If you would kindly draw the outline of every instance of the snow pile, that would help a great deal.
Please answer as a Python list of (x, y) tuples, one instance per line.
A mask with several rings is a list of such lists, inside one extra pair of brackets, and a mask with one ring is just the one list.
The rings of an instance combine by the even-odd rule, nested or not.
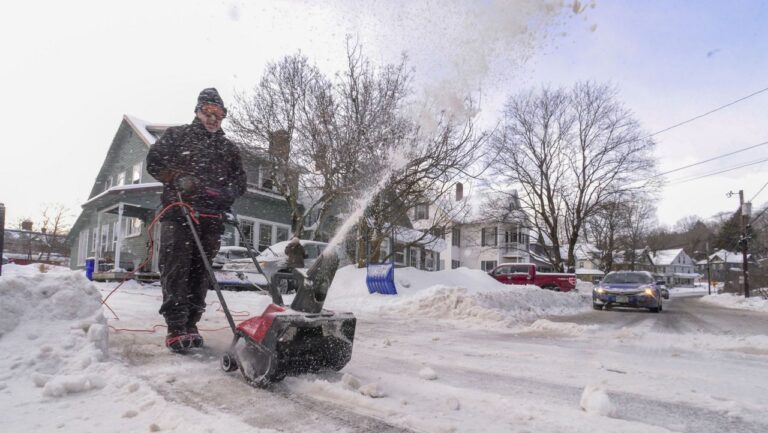
[(538, 319), (527, 327), (524, 332), (535, 332), (535, 331), (566, 336), (581, 336), (585, 334), (589, 335), (600, 328), (598, 325), (582, 325), (566, 322), (555, 322), (545, 319)]
[(727, 308), (750, 310), (755, 311), (768, 312), (768, 300), (764, 299), (755, 293), (750, 298), (746, 298), (743, 296), (732, 294), (714, 294), (702, 297), (701, 301)]
[(38, 387), (43, 387), (43, 394), (50, 397), (56, 397), (103, 387), (106, 382), (93, 365), (104, 359), (107, 352), (107, 329), (101, 308), (100, 296), (94, 286), (81, 273), (55, 268), (41, 272), (38, 266), (15, 266), (4, 268), (5, 275), (0, 280), (0, 344), (4, 353), (14, 354), (0, 361), (17, 375), (25, 375)]
[[(85, 279), (83, 272), (54, 267), (41, 272), (38, 266), (5, 265), (0, 280), (0, 405), (3, 409), (2, 431), (63, 431), (67, 432), (94, 431), (105, 433), (151, 431), (201, 433), (213, 431), (212, 427), (233, 433), (259, 431), (237, 419), (224, 418), (216, 414), (206, 414), (167, 400), (153, 388), (158, 384), (176, 380), (172, 377), (153, 378), (148, 382), (127, 371), (122, 362), (114, 362), (108, 355), (108, 330), (96, 284)], [(157, 302), (144, 296), (135, 296), (156, 316)], [(156, 352), (172, 360), (173, 355), (159, 345)], [(125, 287), (130, 291), (141, 286), (129, 282)], [(156, 341), (162, 346), (162, 337), (158, 336)]]
[(436, 380), (438, 377), (437, 373), (431, 368), (429, 367), (425, 367), (419, 371), (419, 377), (424, 380)]
[(608, 395), (602, 386), (588, 385), (583, 391), (580, 402), (580, 407), (587, 413), (605, 416), (609, 416), (614, 412), (614, 407)]
[(503, 284), (488, 276), (485, 272), (463, 268), (433, 272), (422, 271), (411, 268), (395, 269), (395, 279), (398, 295), (369, 294), (365, 283), (366, 270), (348, 266), (339, 270), (329, 291), (326, 307), (333, 309), (345, 309), (360, 313), (407, 315), (441, 319), (465, 320), (485, 325), (506, 325), (550, 315), (569, 315), (589, 310), (590, 305), (586, 298), (575, 293), (561, 293), (543, 290), (534, 286), (517, 286)]

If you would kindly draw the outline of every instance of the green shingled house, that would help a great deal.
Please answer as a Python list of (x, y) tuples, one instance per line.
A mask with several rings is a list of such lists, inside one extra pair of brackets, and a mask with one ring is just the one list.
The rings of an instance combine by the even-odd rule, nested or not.
[[(95, 257), (104, 270), (115, 269), (134, 270), (147, 256), (149, 242), (147, 232), (147, 227), (161, 207), (160, 200), (162, 185), (145, 171), (144, 162), (149, 148), (170, 125), (152, 124), (125, 114), (96, 177), (87, 201), (82, 204), (82, 210), (69, 234), (68, 241), (70, 248), (70, 268), (84, 268), (86, 258)], [(282, 196), (274, 192), (271, 179), (266, 178), (266, 155), (241, 147), (241, 153), (248, 180), (248, 192), (236, 201), (234, 208), (239, 215), (244, 234), (259, 250), (290, 237), (290, 210)], [(154, 229), (155, 253), (151, 262), (143, 269), (148, 272), (158, 272), (159, 228), (158, 224)], [(240, 246), (244, 240), (229, 226), (222, 238), (222, 245)]]

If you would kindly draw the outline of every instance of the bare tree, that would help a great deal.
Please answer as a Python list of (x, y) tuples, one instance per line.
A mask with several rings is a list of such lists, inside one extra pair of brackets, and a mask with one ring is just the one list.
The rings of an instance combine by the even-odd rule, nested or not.
[[(566, 264), (570, 267), (575, 265), (574, 249), (587, 219), (599, 211), (602, 205), (629, 191), (641, 190), (650, 186), (642, 180), (648, 179), (655, 169), (655, 162), (651, 155), (654, 142), (646, 137), (628, 109), (618, 102), (616, 90), (608, 86), (586, 82), (576, 84), (571, 90), (543, 88), (539, 93), (529, 92), (510, 97), (504, 109), (502, 122), (493, 139), (490, 153), (495, 172), (508, 182), (518, 184), (522, 190), (521, 201), (526, 209), (533, 215), (532, 224), (553, 242), (548, 257), (555, 267), (562, 270)], [(567, 258), (562, 258), (560, 246), (567, 246)]]
[(70, 211), (67, 207), (62, 204), (47, 204), (42, 213), (39, 225), (40, 230), (43, 234), (43, 241), (45, 250), (41, 251), (39, 259), (42, 258), (43, 253), (45, 253), (47, 262), (49, 261), (52, 253), (67, 254), (65, 239), (70, 227), (69, 225)]

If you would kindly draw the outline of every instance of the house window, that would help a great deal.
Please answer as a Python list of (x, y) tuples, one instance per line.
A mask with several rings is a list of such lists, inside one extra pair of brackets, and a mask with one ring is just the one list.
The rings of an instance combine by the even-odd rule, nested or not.
[(95, 254), (97, 250), (98, 240), (98, 227), (95, 227), (92, 232), (92, 242), (91, 249), (90, 251), (94, 254)]
[(389, 252), (389, 240), (390, 239), (386, 238), (381, 242), (379, 249), (379, 260), (381, 261), (388, 256)]
[(420, 269), (420, 249), (416, 247), (410, 247), (409, 250), (409, 266), (413, 267), (417, 269)]
[(126, 174), (125, 172), (121, 172), (117, 175), (117, 179), (116, 184), (118, 186), (125, 185)]
[(137, 184), (141, 183), (142, 167), (142, 163), (140, 162), (133, 166), (132, 175), (132, 184)]
[(254, 171), (254, 170), (246, 170), (247, 184), (248, 189), (258, 189), (260, 185), (259, 181), (260, 173), (260, 167), (259, 170)]
[(113, 186), (113, 178), (110, 176), (105, 182), (105, 191), (109, 189)]
[(261, 188), (267, 190), (272, 191), (276, 191), (275, 183), (271, 177), (269, 177), (269, 169), (263, 166), (259, 166), (259, 183)]
[(429, 217), (429, 204), (424, 203), (426, 204), (418, 204), (415, 206), (414, 217), (415, 220), (419, 220), (428, 219)]
[(451, 263), (451, 267), (452, 269), (456, 269), (460, 267), (461, 267), (461, 262), (458, 260), (452, 260)]
[(242, 233), (242, 239), (239, 240), (239, 244), (251, 247), (253, 246), (254, 232), (254, 222), (250, 221), (240, 220), (240, 226)]
[(87, 229), (80, 232), (78, 240), (78, 265), (84, 265), (87, 254), (88, 244), (89, 230)]
[(394, 255), (394, 260), (396, 264), (405, 265), (405, 250), (403, 249), (396, 249), (396, 251)]
[(278, 226), (276, 230), (276, 243), (288, 240), (289, 236), (289, 229), (285, 227), (280, 227)]
[(112, 225), (112, 245), (111, 250), (113, 251), (117, 251), (118, 231), (118, 223), (116, 220)]
[(489, 272), (495, 268), (497, 264), (497, 261), (481, 261), (481, 269), (486, 272)]
[(481, 229), (481, 246), (497, 246), (497, 228), (495, 227), (491, 229), (485, 228)]
[(452, 246), (457, 246), (458, 248), (461, 244), (461, 232), (460, 228), (456, 227), (455, 226), (452, 230)]
[(137, 218), (126, 218), (125, 237), (132, 237), (141, 235), (142, 223), (141, 219)]
[(425, 262), (424, 269), (428, 271), (432, 271), (437, 270), (434, 268), (435, 264), (435, 253), (431, 251), (425, 251)]
[(109, 240), (109, 236), (110, 224), (103, 224), (101, 230), (101, 234), (100, 245), (101, 253), (106, 253), (109, 249), (110, 244)]
[(260, 224), (259, 231), (259, 243), (258, 248), (260, 252), (263, 251), (272, 244), (272, 226), (265, 224)]

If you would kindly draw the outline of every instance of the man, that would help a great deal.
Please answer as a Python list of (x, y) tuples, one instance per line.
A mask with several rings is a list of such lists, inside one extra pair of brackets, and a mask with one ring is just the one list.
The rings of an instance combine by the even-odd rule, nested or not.
[(200, 215), (193, 228), (189, 226), (180, 206), (173, 206), (162, 216), (160, 261), (163, 302), (159, 312), (164, 316), (168, 329), (165, 345), (172, 351), (179, 353), (204, 344), (196, 326), (205, 309), (205, 299), (210, 283), (191, 231), (196, 229), (209, 261), (217, 254), (224, 229), (220, 214), (230, 208), (236, 198), (246, 191), (246, 176), (237, 147), (226, 137), (220, 126), (227, 112), (223, 102), (215, 88), (207, 88), (200, 93), (195, 110), (196, 117), (191, 124), (168, 128), (161, 138), (150, 148), (146, 162), (148, 172), (164, 184), (162, 203), (164, 208), (179, 201), (179, 193), (184, 203), (194, 208)]

